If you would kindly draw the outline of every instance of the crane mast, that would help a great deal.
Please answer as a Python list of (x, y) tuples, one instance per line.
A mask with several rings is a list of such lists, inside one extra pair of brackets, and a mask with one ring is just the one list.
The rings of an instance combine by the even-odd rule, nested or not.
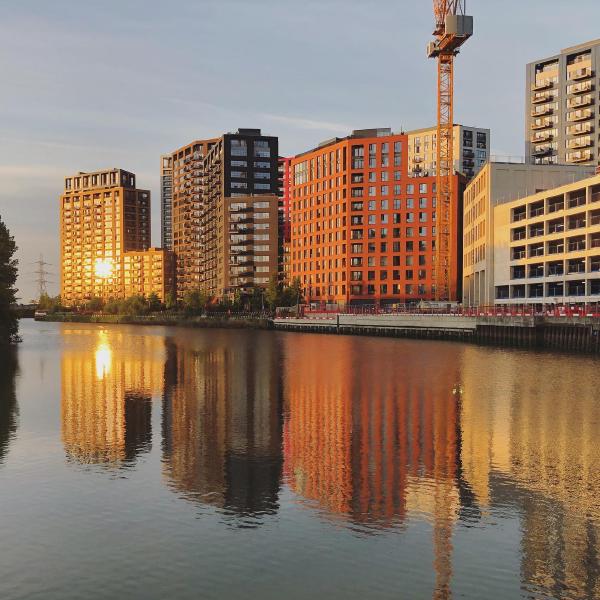
[(428, 44), (427, 51), (429, 58), (437, 58), (438, 70), (437, 139), (436, 150), (436, 187), (437, 191), (435, 289), (435, 299), (442, 301), (452, 300), (453, 292), (451, 282), (452, 262), (457, 259), (453, 255), (453, 243), (454, 217), (456, 198), (453, 182), (454, 146), (453, 142), (454, 76), (454, 58), (458, 53), (461, 46), (473, 35), (473, 18), (465, 14), (467, 0), (434, 0), (435, 29), (433, 33), (436, 39)]

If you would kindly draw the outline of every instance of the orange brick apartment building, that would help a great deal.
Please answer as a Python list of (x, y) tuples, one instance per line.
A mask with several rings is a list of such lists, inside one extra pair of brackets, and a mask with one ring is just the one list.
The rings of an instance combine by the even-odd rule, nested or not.
[[(435, 177), (409, 177), (408, 158), (408, 135), (394, 134), (388, 129), (357, 130), (345, 139), (335, 138), (292, 159), (290, 278), (300, 278), (306, 301), (345, 304), (391, 304), (433, 299), (435, 295), (435, 266), (436, 208)], [(452, 299), (460, 296), (462, 244), (456, 233), (460, 228), (463, 181), (459, 175), (455, 175), (454, 230), (452, 234), (453, 264), (451, 275)]]

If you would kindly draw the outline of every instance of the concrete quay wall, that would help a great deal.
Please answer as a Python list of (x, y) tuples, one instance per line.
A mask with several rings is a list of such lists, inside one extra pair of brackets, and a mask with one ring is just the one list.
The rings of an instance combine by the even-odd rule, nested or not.
[(546, 348), (561, 351), (600, 353), (600, 318), (573, 318), (525, 316), (485, 316), (471, 317), (455, 315), (384, 314), (378, 315), (347, 315), (341, 314), (296, 318), (274, 319), (274, 328), (278, 330), (354, 335), (363, 335), (427, 339), (443, 339), (472, 342), (490, 345), (529, 348)]

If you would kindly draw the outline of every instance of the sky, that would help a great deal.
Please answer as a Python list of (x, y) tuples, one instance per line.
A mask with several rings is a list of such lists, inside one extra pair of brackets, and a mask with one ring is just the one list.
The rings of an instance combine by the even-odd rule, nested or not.
[[(34, 263), (41, 253), (50, 266), (50, 294), (59, 293), (59, 199), (66, 175), (115, 167), (136, 172), (138, 187), (152, 191), (153, 245), (160, 245), (160, 211), (159, 156), (195, 140), (247, 127), (280, 137), (280, 154), (292, 155), (313, 147), (321, 141), (362, 128), (389, 127), (396, 131), (435, 125), (436, 113), (436, 66), (424, 52), (433, 28), (432, 2), (423, 0), (82, 0), (0, 0), (0, 215), (17, 241), (20, 266), (19, 295), (23, 302), (37, 296)], [(570, 0), (467, 0), (467, 11), (475, 18), (475, 34), (458, 56), (455, 79), (455, 122), (491, 129), (492, 155), (524, 155), (525, 64), (599, 37), (600, 3), (596, 0), (579, 0), (575, 11)]]

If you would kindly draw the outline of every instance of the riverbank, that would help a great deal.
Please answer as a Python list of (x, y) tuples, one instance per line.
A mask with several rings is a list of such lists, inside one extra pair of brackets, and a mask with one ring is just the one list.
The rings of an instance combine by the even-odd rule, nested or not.
[(325, 315), (306, 318), (271, 318), (264, 316), (213, 315), (207, 316), (187, 316), (179, 314), (157, 314), (142, 316), (96, 314), (54, 313), (36, 319), (51, 322), (173, 326), (190, 328), (253, 329), (345, 335), (356, 335), (456, 341), (495, 346), (600, 354), (600, 317), (481, 316), (448, 315), (436, 314)]
[(532, 349), (545, 349), (566, 352), (578, 352), (600, 354), (600, 317), (570, 316), (566, 317), (516, 316), (474, 316), (433, 314), (325, 315), (314, 315), (309, 318), (295, 318), (275, 319), (273, 325), (276, 330), (347, 335), (361, 335), (458, 341), (486, 345)]
[(260, 329), (273, 329), (273, 323), (269, 318), (261, 317), (228, 315), (210, 316), (188, 316), (177, 314), (161, 314), (141, 316), (98, 314), (56, 313), (35, 318), (39, 321), (49, 322), (82, 323), (115, 324), (165, 326), (175, 326), (191, 328)]

